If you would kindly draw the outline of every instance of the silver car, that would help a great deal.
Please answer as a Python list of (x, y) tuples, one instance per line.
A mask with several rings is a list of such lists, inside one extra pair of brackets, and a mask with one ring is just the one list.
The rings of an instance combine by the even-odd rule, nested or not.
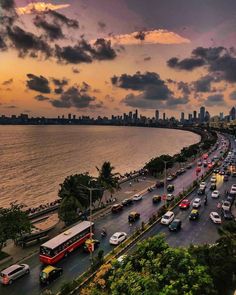
[(29, 273), (30, 272), (29, 265), (25, 264), (21, 264), (19, 265), (15, 264), (1, 271), (0, 276), (1, 283), (5, 285), (9, 285), (10, 284), (15, 280)]

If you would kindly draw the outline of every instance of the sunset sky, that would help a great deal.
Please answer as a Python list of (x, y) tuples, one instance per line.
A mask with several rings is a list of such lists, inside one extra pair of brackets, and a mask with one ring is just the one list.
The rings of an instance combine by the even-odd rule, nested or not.
[(155, 108), (166, 112), (168, 116), (174, 115), (178, 117), (181, 111), (189, 113), (204, 104), (212, 116), (221, 112), (228, 113), (229, 109), (236, 104), (236, 0), (63, 0), (46, 1), (8, 0), (0, 0), (0, 115), (27, 113), (31, 116), (45, 116), (50, 117), (64, 114), (89, 115), (93, 116), (119, 114), (138, 108), (140, 113), (147, 115), (154, 115)]

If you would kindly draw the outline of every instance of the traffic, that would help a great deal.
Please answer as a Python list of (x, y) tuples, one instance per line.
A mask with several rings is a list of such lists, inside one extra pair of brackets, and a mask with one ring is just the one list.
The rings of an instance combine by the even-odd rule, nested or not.
[[(164, 192), (164, 183), (157, 182), (156, 187), (149, 189), (147, 193), (134, 195), (132, 199), (126, 199), (112, 206), (110, 214), (97, 220), (95, 224), (85, 221), (74, 226), (68, 230), (41, 245), (39, 257), (40, 261), (47, 266), (41, 268), (35, 258), (29, 259), (28, 272), (20, 272), (21, 265), (17, 267), (19, 274), (11, 279), (13, 268), (9, 270), (3, 270), (0, 275), (2, 284), (6, 285), (13, 284), (7, 288), (0, 287), (0, 294), (39, 294), (47, 284), (54, 290), (58, 290), (63, 278), (69, 281), (87, 269), (90, 264), (89, 253), (102, 249), (106, 255), (116, 245), (120, 244), (135, 231), (136, 226), (140, 226), (142, 222), (147, 222), (160, 206), (171, 200), (195, 180), (199, 181), (199, 188), (182, 200), (178, 206), (172, 210), (165, 213), (162, 217), (160, 223), (143, 236), (143, 239), (160, 232), (166, 233), (168, 243), (177, 246), (195, 242), (214, 242), (217, 235), (217, 228), (212, 232), (212, 225), (216, 226), (226, 220), (234, 219), (231, 209), (235, 200), (236, 192), (236, 177), (234, 182), (234, 173), (236, 169), (236, 157), (232, 149), (219, 168), (215, 169), (213, 174), (203, 182), (201, 178), (202, 174), (208, 170), (227, 148), (227, 140), (220, 136), (217, 149), (210, 154), (206, 155), (185, 167), (180, 168), (175, 175), (168, 175), (168, 184)], [(23, 293), (16, 292), (21, 280), (25, 282), (21, 289)], [(178, 232), (178, 238), (172, 232)], [(169, 192), (164, 198), (166, 192)], [(228, 178), (224, 179), (227, 174)]]

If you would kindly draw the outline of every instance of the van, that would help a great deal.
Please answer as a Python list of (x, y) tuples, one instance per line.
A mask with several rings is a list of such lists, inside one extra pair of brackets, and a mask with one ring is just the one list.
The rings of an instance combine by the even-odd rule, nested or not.
[(1, 283), (5, 285), (9, 285), (15, 280), (25, 275), (30, 273), (29, 265), (25, 264), (19, 264), (21, 265), (15, 264), (1, 271), (0, 275)]

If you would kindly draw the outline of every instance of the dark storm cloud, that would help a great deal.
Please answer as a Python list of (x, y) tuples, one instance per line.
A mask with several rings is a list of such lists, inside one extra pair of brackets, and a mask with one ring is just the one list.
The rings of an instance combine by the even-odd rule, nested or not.
[(63, 93), (64, 89), (64, 86), (68, 85), (69, 80), (65, 78), (60, 80), (61, 79), (52, 78), (52, 81), (55, 86), (56, 86), (58, 87), (54, 89), (54, 91), (56, 94), (60, 94)]
[(83, 83), (82, 87), (77, 86), (73, 86), (69, 88), (61, 95), (59, 99), (53, 100), (50, 101), (53, 106), (57, 108), (69, 108), (74, 107), (78, 109), (81, 109), (90, 107), (92, 102), (93, 102), (97, 99), (94, 97), (90, 96), (87, 92), (90, 88), (88, 84), (87, 83)]
[(232, 91), (234, 92), (231, 92), (229, 96), (231, 98), (229, 99), (236, 100), (236, 91)]
[(86, 40), (82, 39), (76, 44), (78, 45), (61, 47), (57, 45), (56, 46), (56, 55), (59, 61), (67, 63), (71, 63), (75, 64), (82, 63), (90, 63), (94, 60), (111, 60), (115, 58), (116, 54), (115, 50), (111, 47), (111, 42), (104, 39), (97, 39), (93, 45), (89, 44)]
[(43, 93), (50, 93), (51, 91), (49, 85), (49, 80), (42, 76), (38, 76), (31, 74), (27, 74), (27, 76), (29, 80), (26, 81), (26, 84), (29, 89), (37, 91)]
[(224, 98), (222, 94), (217, 94), (209, 96), (208, 96), (206, 100), (205, 101), (205, 105), (208, 106), (214, 106), (225, 105), (226, 104), (224, 100)]
[(224, 47), (220, 46), (221, 47), (212, 47), (206, 48), (202, 47), (198, 47), (192, 51), (192, 55), (197, 57), (202, 58), (208, 62), (217, 60), (226, 49)]
[(211, 84), (214, 80), (214, 77), (210, 75), (205, 75), (207, 76), (204, 76), (197, 80), (193, 82), (194, 90), (197, 92), (210, 92), (211, 90)]
[(177, 83), (177, 87), (179, 91), (180, 89), (183, 94), (184, 95), (189, 95), (191, 92), (189, 84), (187, 82), (180, 81), (178, 82)]
[(203, 66), (205, 63), (205, 61), (201, 58), (186, 58), (182, 60), (180, 60), (176, 57), (173, 57), (167, 61), (167, 65), (171, 68), (173, 68), (183, 70), (188, 70), (190, 71), (196, 68)]
[(7, 29), (7, 33), (9, 38), (11, 42), (11, 46), (19, 51), (19, 55), (22, 57), (26, 56), (28, 53), (32, 52), (34, 53), (39, 51), (45, 55), (47, 57), (51, 56), (52, 54), (52, 50), (42, 37), (39, 37), (30, 32), (26, 32), (21, 28), (17, 26), (13, 26), (12, 28), (8, 27)]
[(165, 99), (169, 96), (170, 96), (172, 92), (170, 91), (168, 87), (158, 74), (154, 72), (147, 72), (143, 74), (139, 72), (135, 72), (137, 73), (133, 75), (126, 74), (122, 74), (120, 77), (114, 76), (111, 79), (112, 84), (118, 87), (126, 89), (135, 90), (145, 91), (145, 96), (149, 99)]
[(50, 10), (45, 13), (53, 17), (55, 21), (61, 23), (59, 24), (65, 25), (69, 28), (71, 28), (78, 29), (79, 27), (79, 22), (77, 20), (71, 19), (60, 13), (54, 10)]
[(46, 101), (50, 100), (50, 98), (40, 94), (40, 95), (35, 96), (34, 98), (38, 101)]
[(15, 7), (15, 1), (13, 0), (0, 0), (0, 7), (3, 7), (1, 8), (5, 10), (14, 9)]
[(3, 82), (2, 81), (2, 85), (7, 86), (12, 84), (13, 82), (13, 78), (10, 79)]
[(5, 51), (7, 48), (7, 46), (4, 40), (3, 36), (0, 35), (0, 51)]
[(166, 102), (165, 106), (170, 109), (170, 108), (174, 108), (178, 106), (179, 105), (184, 105), (188, 103), (189, 101), (189, 100), (188, 96), (183, 96), (185, 97), (176, 98), (172, 97), (166, 101)]
[(47, 36), (51, 41), (59, 39), (63, 39), (64, 37), (64, 35), (61, 28), (58, 24), (52, 23), (50, 23), (43, 18), (39, 15), (37, 15), (34, 20), (34, 24), (35, 26), (44, 30)]

